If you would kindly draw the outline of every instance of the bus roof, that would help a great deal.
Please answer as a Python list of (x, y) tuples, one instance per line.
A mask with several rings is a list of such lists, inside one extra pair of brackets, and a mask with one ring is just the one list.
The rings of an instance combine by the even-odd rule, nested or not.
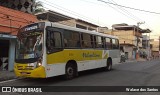
[(83, 29), (78, 28), (65, 25), (53, 22), (51, 22), (45, 21), (45, 25), (48, 26), (50, 26), (60, 28), (74, 31), (86, 33), (90, 34), (97, 35), (105, 37), (114, 38), (118, 39), (118, 37), (116, 36), (106, 34), (97, 32), (95, 31), (91, 31)]

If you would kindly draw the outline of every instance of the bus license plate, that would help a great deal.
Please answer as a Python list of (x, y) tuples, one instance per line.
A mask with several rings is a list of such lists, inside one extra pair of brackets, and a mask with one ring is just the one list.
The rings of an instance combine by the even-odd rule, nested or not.
[(21, 72), (22, 75), (27, 75), (27, 72)]

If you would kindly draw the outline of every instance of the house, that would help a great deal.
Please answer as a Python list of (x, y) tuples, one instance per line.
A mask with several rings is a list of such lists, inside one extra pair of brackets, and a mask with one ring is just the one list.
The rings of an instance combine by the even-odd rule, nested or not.
[(151, 54), (153, 58), (159, 58), (160, 57), (159, 50), (160, 50), (159, 47), (159, 40), (156, 40), (152, 39), (151, 42)]
[(36, 14), (36, 15), (39, 20), (48, 21), (54, 22), (70, 26), (79, 28), (88, 30), (93, 31), (97, 31), (99, 26), (94, 24), (80, 19), (76, 19), (66, 15), (53, 11), (49, 10), (41, 13)]
[[(106, 33), (107, 35), (108, 31), (110, 33), (109, 31), (111, 30), (107, 27), (98, 27), (97, 31), (102, 33)], [(109, 35), (110, 35), (110, 34), (109, 33)]]
[(125, 54), (127, 59), (136, 59), (136, 57), (139, 57), (137, 56), (136, 56), (138, 52), (140, 54), (141, 49), (142, 51), (142, 37), (143, 39), (142, 34), (144, 33), (148, 33), (152, 32), (148, 29), (147, 30), (139, 28), (138, 26), (134, 25), (121, 24), (117, 24), (112, 26), (112, 31), (106, 33), (109, 34), (114, 35), (119, 37), (119, 42), (121, 47), (120, 48), (124, 50)]
[(0, 70), (7, 70), (12, 71), (13, 69), (15, 53), (16, 39), (17, 37), (16, 36), (20, 28), (28, 24), (38, 21), (36, 17), (36, 16), (30, 14), (15, 10), (0, 6)]
[(151, 56), (151, 45), (150, 47), (151, 43), (150, 40), (150, 36), (146, 35), (142, 35), (143, 39), (142, 37), (142, 52), (141, 53), (142, 57), (146, 57), (150, 58)]

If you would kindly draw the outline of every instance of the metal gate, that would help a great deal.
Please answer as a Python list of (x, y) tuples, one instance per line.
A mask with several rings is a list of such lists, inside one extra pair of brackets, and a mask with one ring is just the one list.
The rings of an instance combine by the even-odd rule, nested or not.
[(1, 58), (0, 59), (0, 70), (8, 70), (8, 57), (3, 57)]

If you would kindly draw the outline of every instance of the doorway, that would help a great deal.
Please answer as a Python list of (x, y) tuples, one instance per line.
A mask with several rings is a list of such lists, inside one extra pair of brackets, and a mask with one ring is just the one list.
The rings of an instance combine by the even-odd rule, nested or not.
[(1, 40), (0, 38), (0, 70), (8, 70), (8, 65), (9, 51), (9, 40)]

